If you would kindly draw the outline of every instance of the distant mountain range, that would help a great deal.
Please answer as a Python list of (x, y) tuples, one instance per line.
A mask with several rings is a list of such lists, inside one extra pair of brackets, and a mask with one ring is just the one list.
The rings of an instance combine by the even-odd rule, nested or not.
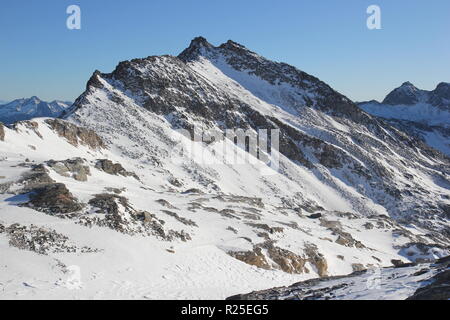
[(7, 103), (0, 102), (0, 122), (7, 124), (11, 124), (18, 121), (27, 120), (38, 117), (57, 117), (72, 104), (71, 102), (55, 100), (51, 102), (44, 101), (35, 96), (28, 98), (17, 99), (11, 102)]
[(375, 100), (358, 103), (358, 106), (368, 113), (388, 120), (391, 124), (415, 137), (419, 138), (431, 146), (447, 155), (450, 155), (450, 83), (440, 82), (435, 89), (431, 91), (423, 90), (419, 89), (409, 82), (405, 82), (399, 87), (390, 92), (381, 103)]

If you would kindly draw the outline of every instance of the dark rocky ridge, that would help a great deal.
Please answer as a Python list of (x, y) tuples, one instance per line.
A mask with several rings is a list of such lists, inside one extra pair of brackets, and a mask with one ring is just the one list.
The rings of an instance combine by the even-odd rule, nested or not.
[(370, 121), (369, 116), (363, 112), (349, 99), (343, 95), (337, 92), (325, 83), (317, 78), (302, 71), (288, 64), (270, 61), (249, 50), (244, 46), (231, 40), (217, 47), (212, 46), (204, 37), (197, 37), (191, 41), (190, 46), (181, 53), (178, 58), (187, 63), (195, 60), (201, 56), (212, 57), (221, 54), (225, 56), (228, 63), (235, 69), (239, 71), (246, 70), (249, 74), (253, 74), (265, 80), (273, 85), (280, 83), (286, 83), (298, 88), (317, 93), (320, 98), (314, 101), (306, 97), (306, 105), (310, 107), (314, 107), (338, 117), (348, 117), (355, 121)]

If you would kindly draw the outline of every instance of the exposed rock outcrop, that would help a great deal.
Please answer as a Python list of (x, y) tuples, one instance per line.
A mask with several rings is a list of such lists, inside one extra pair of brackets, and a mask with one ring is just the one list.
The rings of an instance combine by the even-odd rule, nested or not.
[(5, 137), (5, 132), (3, 123), (0, 122), (0, 141), (4, 141)]
[(34, 252), (45, 255), (51, 253), (60, 253), (64, 252), (69, 253), (82, 253), (97, 252), (100, 250), (84, 246), (80, 247), (72, 243), (71, 242), (68, 237), (62, 234), (58, 233), (54, 230), (33, 225), (29, 226), (25, 226), (17, 223), (9, 226), (0, 225), (0, 234), (2, 233), (6, 234), (9, 239), (9, 245), (20, 249)]
[(69, 159), (61, 161), (57, 161), (51, 160), (46, 163), (49, 167), (59, 174), (66, 177), (71, 177), (78, 181), (87, 181), (88, 177), (90, 174), (90, 170), (88, 165), (85, 165), (85, 161), (80, 158), (75, 158), (73, 159)]
[(349, 247), (364, 248), (365, 248), (364, 244), (363, 243), (359, 241), (354, 239), (352, 235), (349, 233), (344, 231), (342, 226), (340, 222), (338, 221), (330, 221), (323, 218), (321, 218), (320, 223), (321, 221), (321, 225), (325, 227), (332, 232), (333, 235), (337, 236), (337, 238), (335, 242), (343, 246)]
[(50, 214), (64, 214), (76, 212), (84, 208), (70, 192), (64, 184), (60, 183), (55, 183), (51, 184), (47, 184), (41, 187), (33, 189), (29, 196), (31, 200), (24, 205), (31, 207), (36, 210)]
[(66, 121), (59, 119), (49, 119), (45, 121), (50, 127), (53, 130), (60, 136), (66, 138), (67, 141), (74, 146), (83, 145), (87, 146), (92, 149), (102, 149), (106, 147), (102, 139), (92, 130), (86, 129), (75, 125)]
[(269, 240), (261, 244), (255, 245), (252, 251), (242, 251), (238, 252), (234, 251), (229, 251), (228, 254), (237, 259), (248, 264), (256, 266), (265, 269), (276, 269), (281, 270), (287, 273), (296, 274), (308, 273), (311, 271), (304, 265), (308, 262), (316, 268), (316, 270), (320, 277), (326, 276), (328, 265), (323, 255), (319, 253), (316, 246), (312, 244), (307, 244), (304, 250), (304, 256), (299, 255), (285, 249), (275, 246), (273, 242)]
[(128, 199), (122, 196), (115, 194), (97, 194), (89, 202), (95, 215), (86, 214), (79, 217), (79, 223), (88, 226), (96, 225), (109, 228), (122, 233), (133, 235), (138, 234), (158, 237), (165, 241), (172, 241), (176, 239), (183, 241), (188, 241), (192, 239), (189, 234), (183, 230), (179, 231), (173, 230), (166, 230), (164, 227), (165, 221), (158, 218), (153, 214), (146, 211), (135, 210), (129, 203)]
[(101, 159), (96, 161), (95, 168), (96, 168), (109, 174), (114, 175), (121, 175), (126, 177), (131, 176), (135, 178), (137, 180), (139, 180), (139, 178), (136, 174), (132, 172), (126, 171), (120, 163), (114, 163), (110, 160), (106, 159)]

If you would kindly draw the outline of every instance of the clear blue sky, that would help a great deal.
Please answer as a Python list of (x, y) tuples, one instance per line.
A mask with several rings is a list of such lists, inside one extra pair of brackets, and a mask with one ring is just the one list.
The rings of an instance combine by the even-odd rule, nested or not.
[[(425, 89), (432, 89), (441, 81), (450, 82), (450, 0), (281, 0), (277, 1), (259, 0), (191, 0), (38, 0), (1, 0), (0, 5), (0, 101), (35, 95), (47, 100), (56, 99), (73, 100), (84, 90), (86, 82), (95, 69), (105, 72), (111, 72), (119, 61), (152, 55), (165, 54), (176, 55), (187, 46), (193, 37), (201, 35), (216, 45), (232, 39), (269, 58), (291, 64), (323, 80), (342, 93), (355, 100), (381, 99), (393, 88), (408, 80)], [(382, 12), (382, 30), (368, 30), (366, 26), (366, 8), (372, 4), (380, 5)], [(68, 30), (66, 26), (66, 8), (72, 4), (80, 5), (82, 14), (82, 30)]]

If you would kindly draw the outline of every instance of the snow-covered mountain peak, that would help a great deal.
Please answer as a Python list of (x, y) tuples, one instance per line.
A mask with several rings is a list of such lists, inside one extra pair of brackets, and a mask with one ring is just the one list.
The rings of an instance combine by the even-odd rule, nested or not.
[(416, 87), (410, 82), (404, 82), (401, 86), (395, 89), (386, 96), (382, 103), (389, 105), (412, 105), (419, 102), (424, 95), (424, 91), (420, 90)]
[[(408, 210), (405, 202), (399, 200), (402, 188), (411, 188), (411, 181), (395, 181), (390, 170), (406, 173), (412, 160), (421, 163), (427, 174), (434, 174), (433, 165), (424, 156), (435, 159), (436, 165), (447, 160), (421, 142), (410, 139), (403, 133), (368, 115), (348, 99), (318, 79), (284, 63), (273, 62), (231, 41), (217, 47), (213, 46), (203, 38), (195, 38), (189, 47), (178, 56), (153, 56), (121, 62), (111, 74), (104, 74), (96, 71), (89, 81), (87, 90), (76, 102), (65, 118), (78, 124), (98, 131), (105, 139), (136, 160), (164, 165), (169, 159), (174, 142), (171, 137), (173, 128), (226, 130), (232, 128), (242, 128), (251, 130), (280, 128), (282, 132), (280, 139), (280, 152), (287, 160), (310, 169), (325, 170), (320, 176), (337, 187), (335, 179), (343, 179), (365, 196), (349, 195), (354, 206), (367, 212), (377, 212), (364, 202), (368, 199), (386, 205), (386, 191), (391, 198), (388, 211), (397, 216)], [(195, 187), (224, 192), (232, 192), (217, 176), (209, 176), (217, 169), (207, 166), (207, 180), (215, 183), (204, 184), (204, 179), (195, 182)], [(162, 153), (155, 153), (155, 140), (163, 143), (157, 147)], [(424, 206), (428, 206), (429, 197), (424, 197)], [(335, 169), (346, 173), (328, 172)], [(346, 176), (358, 176), (347, 181)], [(419, 217), (424, 209), (416, 210)], [(400, 155), (403, 161), (393, 160)], [(192, 179), (191, 173), (182, 172), (188, 175), (188, 179)], [(257, 188), (267, 187), (265, 182)]]
[(434, 105), (446, 108), (450, 111), (450, 83), (444, 82), (442, 82), (437, 85), (436, 89), (431, 92), (430, 95), (430, 103), (434, 104)]
[(401, 88), (406, 88), (417, 89), (414, 84), (413, 84), (409, 81), (404, 82), (401, 86)]
[(207, 39), (201, 36), (199, 36), (191, 40), (191, 42), (188, 48), (186, 49), (192, 49), (190, 50), (198, 49), (202, 47), (208, 48), (213, 47), (213, 45), (209, 43)]
[[(191, 47), (183, 51), (178, 57), (189, 66), (212, 80), (208, 73), (218, 71), (222, 75), (238, 84), (253, 95), (289, 113), (299, 116), (305, 113), (307, 108), (317, 109), (336, 116), (350, 118), (356, 121), (368, 122), (368, 118), (350, 99), (337, 92), (321, 80), (294, 67), (285, 63), (272, 61), (250, 50), (244, 46), (231, 40), (216, 47), (211, 45), (207, 47), (203, 46), (195, 51)], [(224, 79), (216, 77), (219, 82)]]
[(59, 117), (71, 104), (70, 102), (66, 102), (55, 100), (51, 102), (42, 101), (41, 99), (36, 96), (31, 96), (33, 97), (18, 99), (4, 105), (0, 105), (0, 122), (11, 124), (18, 121), (27, 120), (38, 117)]
[(381, 117), (388, 120), (393, 125), (408, 133), (411, 136), (417, 138), (450, 157), (450, 83), (442, 82), (437, 85), (436, 89), (429, 91), (419, 89), (409, 82), (405, 82), (402, 86), (389, 93), (382, 103), (372, 100), (373, 101), (362, 102), (358, 104), (363, 110), (375, 116)]
[(182, 52), (179, 56), (183, 56), (186, 60), (189, 59), (194, 59), (200, 55), (206, 50), (214, 47), (212, 44), (207, 41), (207, 39), (201, 36), (199, 36), (191, 40), (190, 45), (185, 49)]
[(442, 90), (449, 90), (450, 88), (450, 82), (440, 82), (437, 86), (435, 90), (435, 91)]
[(233, 49), (240, 48), (238, 49), (248, 50), (245, 46), (230, 39), (230, 40), (224, 43), (219, 46), (220, 48), (229, 49)]
[(29, 101), (37, 104), (41, 102), (41, 101), (37, 96), (33, 96), (27, 100), (29, 100)]

